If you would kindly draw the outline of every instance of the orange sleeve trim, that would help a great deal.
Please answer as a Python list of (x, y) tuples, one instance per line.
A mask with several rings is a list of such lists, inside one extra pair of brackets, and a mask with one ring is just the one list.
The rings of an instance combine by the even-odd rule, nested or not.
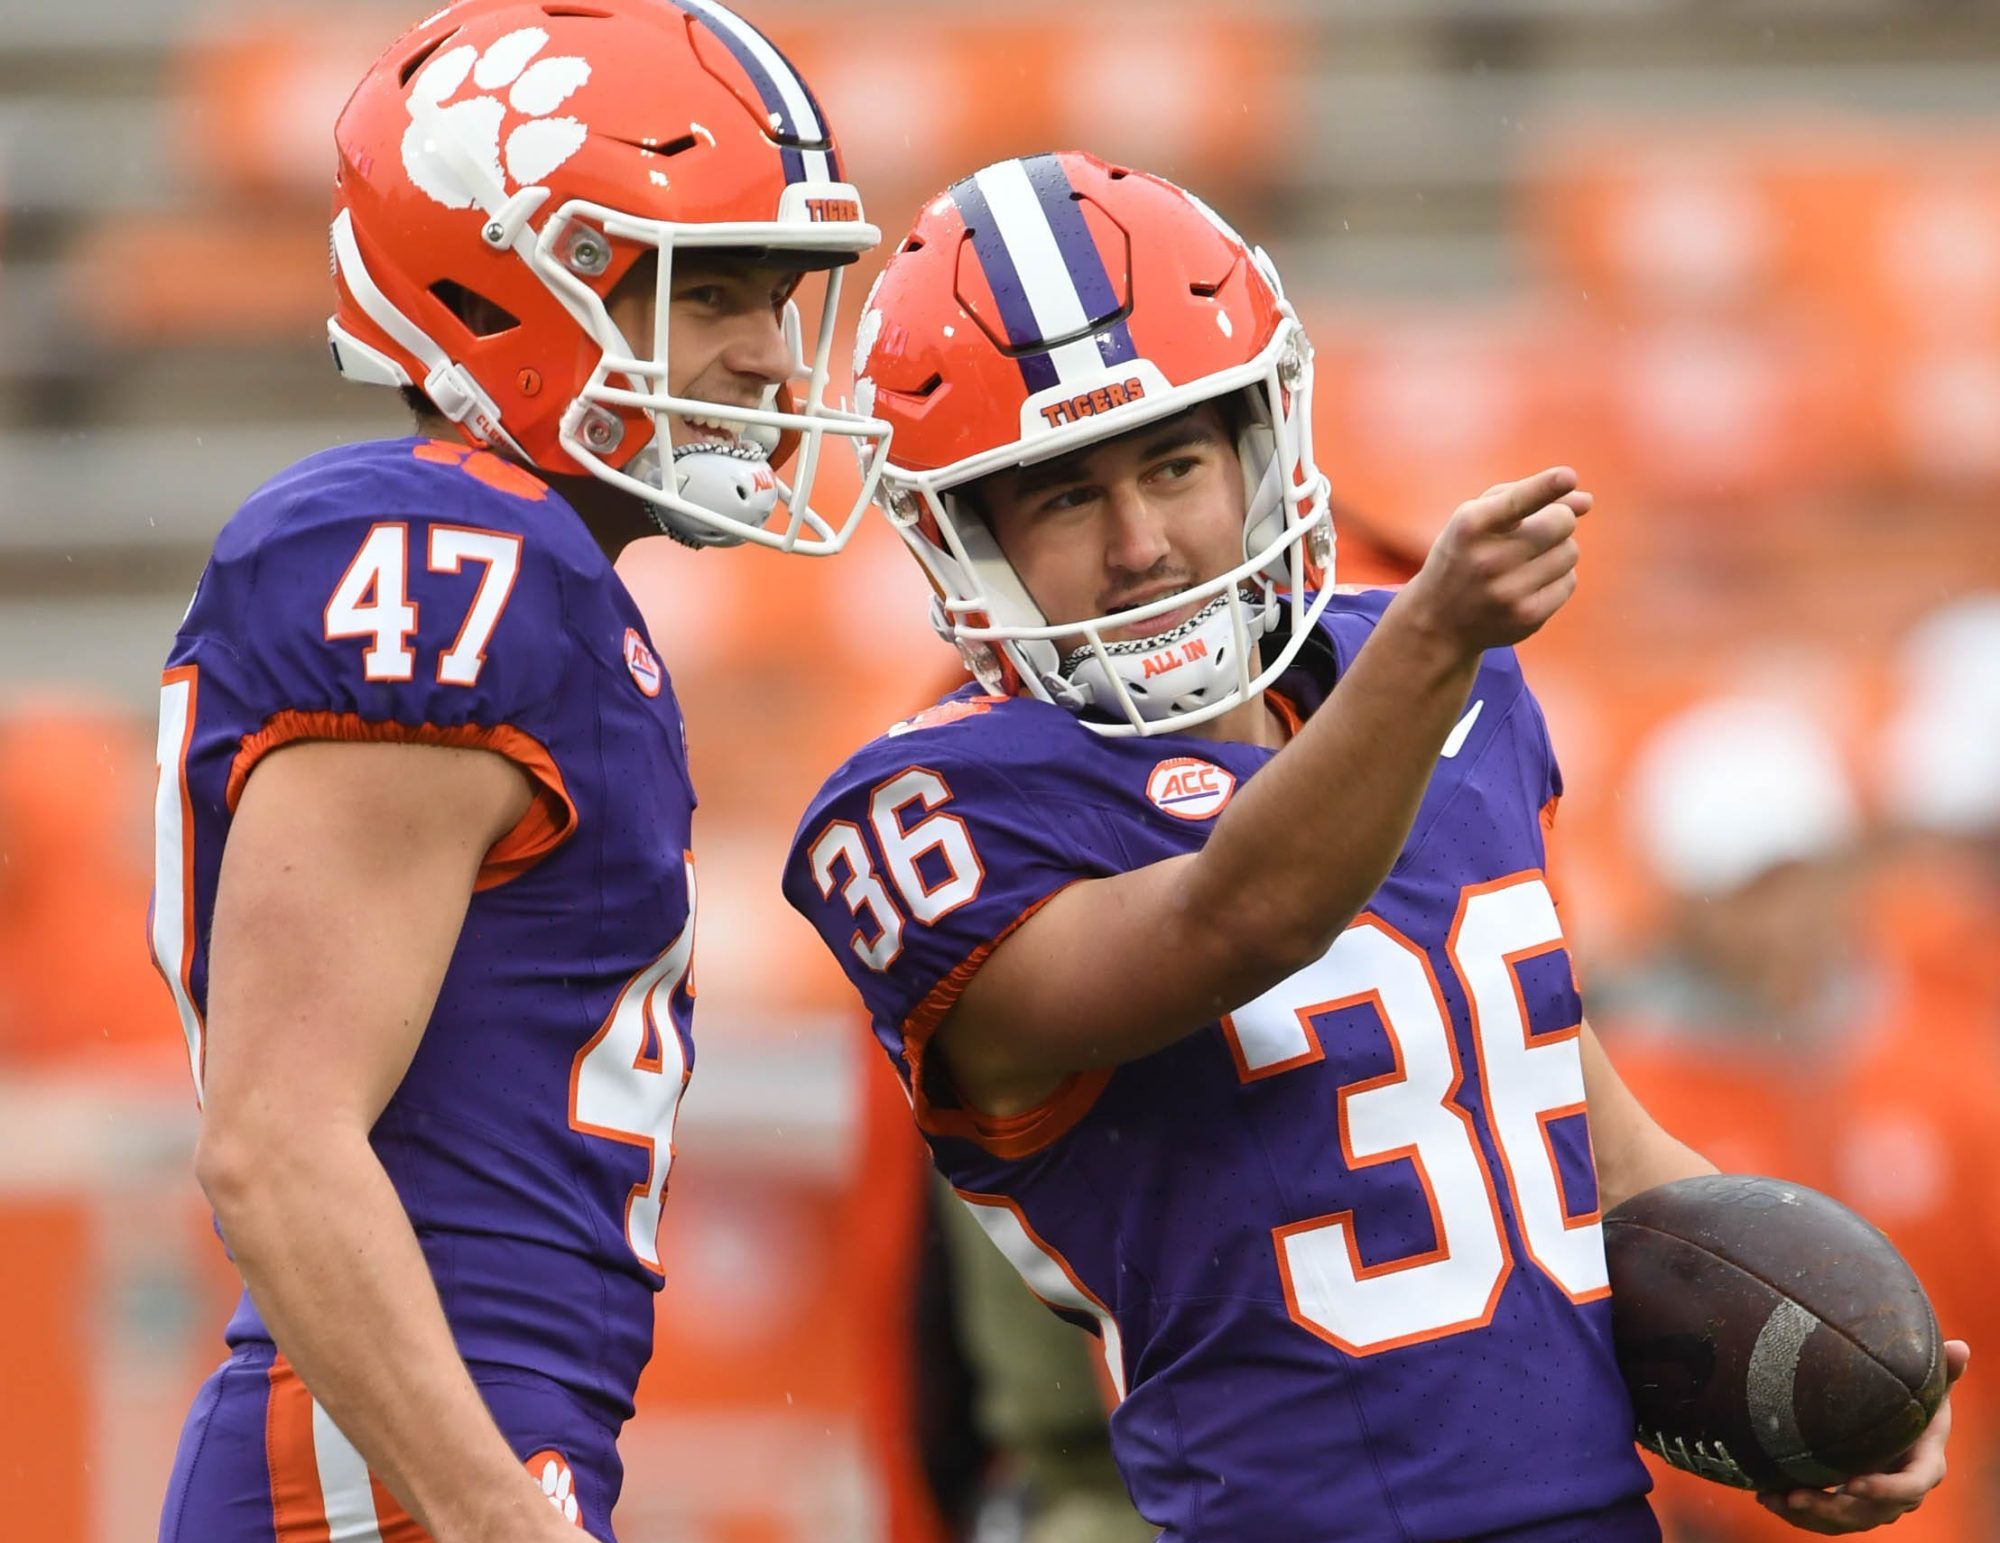
[(474, 885), (475, 892), (499, 886), (527, 871), (571, 836), (579, 820), (576, 809), (553, 757), (539, 740), (513, 727), (446, 726), (365, 720), (351, 713), (288, 710), (271, 716), (258, 731), (244, 737), (229, 774), (224, 798), (232, 813), (255, 766), (272, 751), (305, 740), (408, 743), (488, 750), (521, 767), (535, 787), (535, 795), (521, 819), (486, 853)]
[(1556, 875), (1555, 842), (1554, 838), (1560, 795), (1549, 798), (1540, 810), (1539, 817), (1544, 842), (1543, 875), (1559, 913), (1563, 908), (1564, 894)]
[(932, 988), (903, 1021), (902, 1036), (917, 1124), (926, 1133), (971, 1141), (997, 1157), (1014, 1161), (1038, 1153), (1068, 1132), (1088, 1113), (1111, 1078), (1113, 1068), (1099, 1068), (1071, 1075), (1039, 1106), (1012, 1116), (992, 1116), (971, 1108), (937, 1108), (926, 1095), (924, 1056), (930, 1040), (987, 959), (1009, 937), (1068, 885), (1064, 885), (1035, 901), (989, 941), (979, 946)]
[[(1554, 837), (1560, 799), (1559, 795), (1549, 799), (1540, 809), (1539, 817), (1544, 839), (1542, 874), (1560, 921), (1567, 920), (1565, 909), (1565, 887), (1557, 870), (1557, 850)], [(1583, 985), (1574, 947), (1568, 947), (1572, 985), (1582, 997)]]
[(1298, 736), (1303, 726), (1303, 717), (1295, 703), (1274, 688), (1268, 688), (1264, 694), (1270, 709), (1277, 717), (1285, 730), (1287, 741)]

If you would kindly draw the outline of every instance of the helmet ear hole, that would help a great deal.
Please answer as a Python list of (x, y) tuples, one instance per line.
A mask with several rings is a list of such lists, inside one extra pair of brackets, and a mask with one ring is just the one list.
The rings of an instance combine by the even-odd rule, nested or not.
[(429, 293), (441, 303), (472, 337), (481, 339), (499, 335), (520, 326), (519, 318), (498, 303), (449, 279), (441, 279), (430, 286)]

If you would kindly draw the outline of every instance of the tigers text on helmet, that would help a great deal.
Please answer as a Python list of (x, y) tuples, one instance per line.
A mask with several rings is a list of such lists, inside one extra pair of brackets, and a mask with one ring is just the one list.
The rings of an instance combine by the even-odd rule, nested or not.
[[(1262, 692), (1292, 660), (1329, 596), (1333, 541), (1326, 480), (1312, 462), (1310, 434), (1312, 351), (1271, 264), (1195, 197), (1162, 179), (1110, 165), (1079, 151), (995, 163), (932, 199), (887, 265), (865, 307), (856, 344), (856, 406), (893, 426), (893, 450), (882, 474), (887, 510), (937, 590), (932, 619), (988, 690), (1058, 702), (1105, 735), (1151, 734), (1193, 727)], [(1176, 593), (1109, 615), (1050, 624), (965, 493), (978, 478), (1067, 454), (1210, 400), (1231, 396), (1247, 495), (1240, 563)], [(1198, 613), (1164, 634), (1113, 643), (1107, 635), (1198, 602)], [(1194, 640), (1170, 671), (1157, 669), (1162, 650)], [(1284, 640), (1252, 669), (1253, 644), (1282, 633)], [(1085, 645), (1060, 658), (1056, 640), (1081, 636)]]
[[(880, 241), (841, 165), (826, 118), (801, 76), (760, 32), (714, 0), (589, 0), (588, 4), (461, 0), (420, 23), (376, 61), (339, 116), (331, 246), (338, 302), (328, 330), (336, 367), (350, 380), (419, 388), (470, 442), (495, 445), (549, 474), (590, 474), (645, 501), (661, 528), (695, 545), (758, 544), (820, 556), (840, 549), (867, 507), (887, 449), (887, 425), (825, 401), (842, 267)], [(772, 385), (756, 405), (675, 396), (669, 385), (668, 303), (676, 254), (695, 248), (827, 276), (816, 347), (808, 360), (797, 305), (786, 299), (782, 318), (798, 384)], [(622, 335), (605, 306), (613, 289), (646, 253), (656, 254), (654, 335), (647, 355)], [(856, 441), (864, 484), (852, 507), (833, 519), (811, 508), (810, 495), (828, 434)], [(721, 435), (675, 446), (669, 422), (693, 417)], [(782, 498), (789, 515), (767, 530), (765, 522)], [(468, 313), (498, 322), (475, 332)]]

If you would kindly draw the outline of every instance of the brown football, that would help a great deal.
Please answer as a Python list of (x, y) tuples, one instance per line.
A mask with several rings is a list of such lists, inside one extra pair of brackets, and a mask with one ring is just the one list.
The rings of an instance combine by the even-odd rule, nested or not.
[(1616, 1356), (1634, 1404), (1640, 1443), (1675, 1466), (1736, 1487), (1766, 1490), (1829, 1486), (1889, 1464), (1912, 1445), (1944, 1398), (1946, 1373), (1940, 1328), (1922, 1286), (1886, 1236), (1838, 1201), (1800, 1185), (1748, 1175), (1709, 1175), (1670, 1183), (1634, 1196), (1604, 1217)]

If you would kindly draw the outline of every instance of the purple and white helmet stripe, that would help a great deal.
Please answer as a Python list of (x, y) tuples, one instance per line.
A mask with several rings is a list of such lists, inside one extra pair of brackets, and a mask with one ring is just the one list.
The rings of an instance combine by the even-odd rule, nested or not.
[[(808, 145), (830, 143), (830, 134), (819, 106), (802, 76), (760, 31), (716, 0), (671, 0), (677, 7), (705, 23), (749, 75), (772, 119), (773, 134)], [(784, 147), (781, 152), (788, 182), (839, 182), (843, 178), (835, 155), (828, 149)]]
[[(1023, 159), (1022, 163), (1076, 289), (1086, 317), (1093, 323), (1121, 314), (1124, 302), (1106, 270), (1102, 254), (1092, 234), (1059, 155), (1043, 154)], [(1138, 356), (1123, 316), (1098, 333), (1096, 340), (1104, 365), (1128, 363)]]
[(1100, 377), (1106, 367), (1136, 358), (1128, 327), (1117, 315), (1119, 301), (1056, 156), (1047, 155), (990, 165), (953, 189), (952, 195), (966, 221), (1014, 348), (1035, 350), (1018, 358), (1031, 392)]
[(968, 177), (952, 187), (949, 195), (958, 209), (995, 300), (1012, 349), (1027, 349), (1015, 356), (1028, 392), (1032, 395), (1059, 384), (1055, 365), (1047, 354), (1033, 350), (1041, 335), (1008, 246), (976, 177)]

